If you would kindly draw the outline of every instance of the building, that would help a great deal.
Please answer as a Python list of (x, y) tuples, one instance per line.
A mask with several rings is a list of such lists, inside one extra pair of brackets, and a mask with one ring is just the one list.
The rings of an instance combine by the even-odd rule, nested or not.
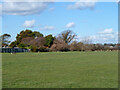
[(18, 47), (13, 48), (9, 48), (3, 47), (4, 48), (0, 48), (0, 52), (3, 53), (12, 53), (25, 52), (29, 52), (29, 50), (27, 49), (18, 48)]

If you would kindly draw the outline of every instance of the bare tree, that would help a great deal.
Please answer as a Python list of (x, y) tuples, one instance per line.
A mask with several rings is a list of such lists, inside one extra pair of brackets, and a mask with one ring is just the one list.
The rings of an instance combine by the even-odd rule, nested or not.
[(58, 38), (59, 40), (63, 40), (65, 43), (69, 43), (74, 39), (76, 35), (70, 30), (66, 30), (64, 31), (60, 34), (59, 34)]
[(62, 40), (55, 39), (53, 44), (50, 49), (53, 51), (69, 51), (69, 47), (67, 43), (66, 43)]

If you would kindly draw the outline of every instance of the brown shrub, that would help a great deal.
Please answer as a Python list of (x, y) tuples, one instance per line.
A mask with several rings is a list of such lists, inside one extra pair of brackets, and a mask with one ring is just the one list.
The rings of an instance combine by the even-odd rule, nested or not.
[(53, 51), (69, 51), (69, 45), (62, 40), (59, 40), (55, 39), (52, 46), (51, 46), (50, 50)]

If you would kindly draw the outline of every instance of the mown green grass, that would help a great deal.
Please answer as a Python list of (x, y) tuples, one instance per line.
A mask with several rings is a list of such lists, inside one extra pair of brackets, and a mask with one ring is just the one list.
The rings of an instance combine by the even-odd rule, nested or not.
[(35, 53), (17, 53), (16, 55), (12, 54), (3, 54), (2, 57), (3, 63), (2, 67), (3, 73), (2, 72), (3, 78), (3, 88), (117, 88), (118, 86), (118, 55), (117, 51), (108, 51), (104, 52), (105, 51), (101, 52), (55, 52)]

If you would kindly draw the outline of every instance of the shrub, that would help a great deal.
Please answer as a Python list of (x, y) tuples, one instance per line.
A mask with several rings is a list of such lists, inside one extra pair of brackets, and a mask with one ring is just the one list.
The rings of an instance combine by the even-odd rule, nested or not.
[(12, 48), (13, 48), (17, 46), (17, 42), (15, 41), (14, 41), (8, 46)]
[(55, 51), (69, 51), (69, 45), (63, 41), (61, 40), (56, 40), (58, 39), (54, 40), (54, 42), (50, 49), (50, 50)]
[(37, 52), (38, 51), (37, 47), (33, 46), (30, 47), (32, 52)]
[(38, 50), (38, 52), (48, 52), (49, 50), (49, 49), (44, 47), (40, 47)]
[(20, 48), (25, 48), (26, 46), (26, 45), (21, 43), (17, 46)]
[(71, 43), (70, 46), (70, 50), (73, 51), (79, 51), (80, 49), (80, 48), (79, 44), (75, 41)]

